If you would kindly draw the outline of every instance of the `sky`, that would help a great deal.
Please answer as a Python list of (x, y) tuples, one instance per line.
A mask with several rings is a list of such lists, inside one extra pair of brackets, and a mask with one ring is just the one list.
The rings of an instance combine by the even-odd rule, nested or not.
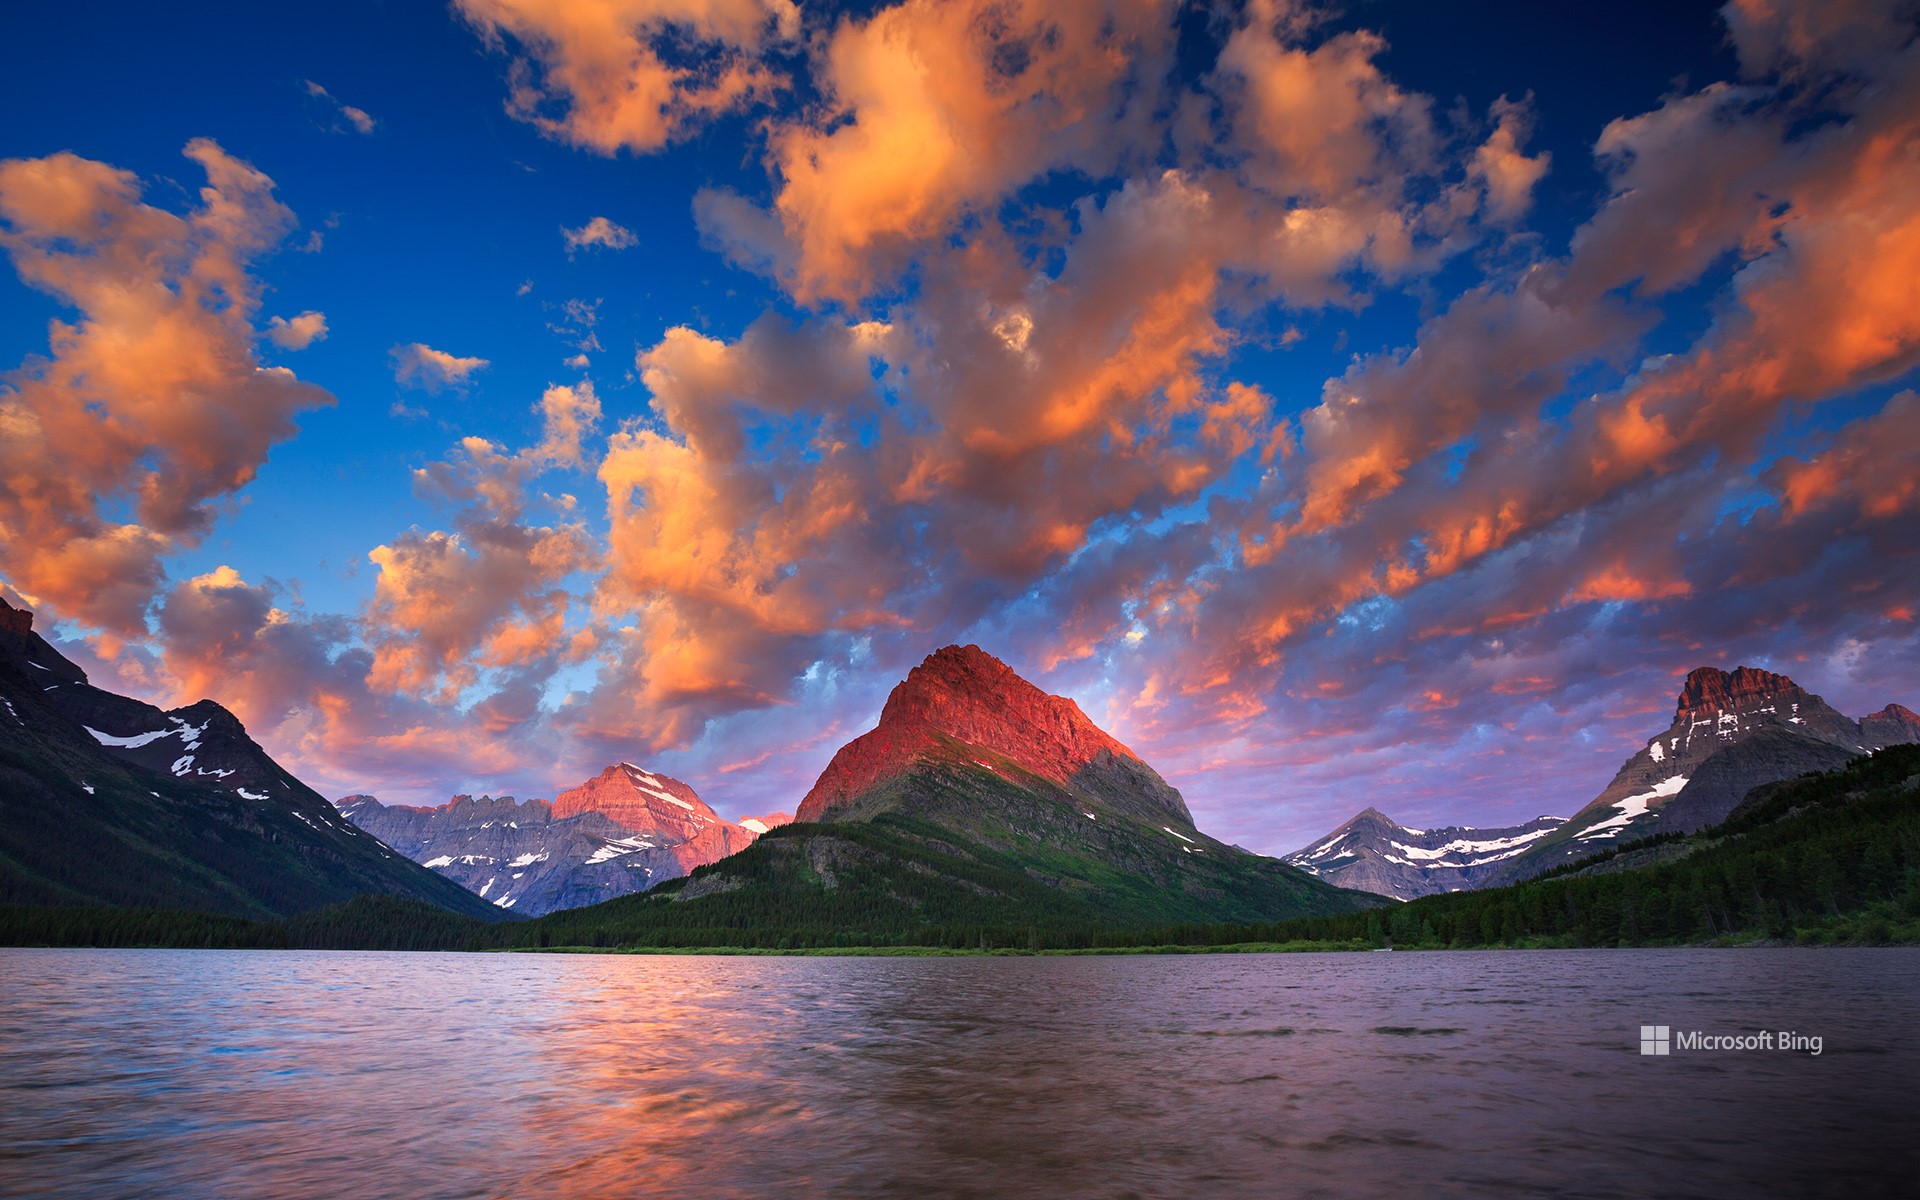
[(1852, 715), (1920, 698), (1920, 14), (1912, 0), (1520, 4), (926, 0), (831, 7), (780, 0), (457, 0), (452, 4), (66, 4), (8, 13), (0, 76), (0, 584), (99, 684), (169, 706), (217, 698), (285, 765), (325, 793), (434, 804), (456, 793), (549, 797), (622, 758), (683, 778), (728, 817), (792, 810), (837, 747), (871, 726), (893, 683), (939, 645), (974, 642), (1081, 707), (1178, 785), (1208, 833), (1272, 854), (1300, 847), (1369, 804), (1414, 827), (1506, 824), (1578, 808), (1666, 721), (1688, 670), (1746, 664), (1782, 671)]

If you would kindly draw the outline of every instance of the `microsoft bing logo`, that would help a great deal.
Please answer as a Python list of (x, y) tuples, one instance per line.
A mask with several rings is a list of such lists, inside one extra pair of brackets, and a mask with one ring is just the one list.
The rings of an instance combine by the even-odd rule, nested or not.
[(1668, 1026), (1642, 1025), (1640, 1029), (1640, 1055), (1670, 1055), (1670, 1030)]

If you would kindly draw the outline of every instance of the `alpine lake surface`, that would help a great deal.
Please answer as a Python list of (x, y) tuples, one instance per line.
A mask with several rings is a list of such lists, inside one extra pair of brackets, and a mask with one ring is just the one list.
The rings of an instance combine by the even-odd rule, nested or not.
[[(0, 1195), (33, 1197), (1184, 1196), (1865, 1196), (1918, 1194), (1920, 954), (1912, 950), (1788, 948), (1079, 957), (860, 958), (0, 949)], [(1818, 1036), (1822, 1050), (1687, 1050), (1679, 1041), (1689, 1032)], [(1670, 1053), (1642, 1054), (1641, 1026), (1668, 1026)]]

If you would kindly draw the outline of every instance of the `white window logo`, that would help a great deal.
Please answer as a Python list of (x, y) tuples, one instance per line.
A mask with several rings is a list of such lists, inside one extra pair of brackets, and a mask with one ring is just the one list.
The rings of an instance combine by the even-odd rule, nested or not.
[(1668, 1026), (1642, 1025), (1640, 1029), (1640, 1054), (1645, 1055), (1670, 1055), (1670, 1030)]

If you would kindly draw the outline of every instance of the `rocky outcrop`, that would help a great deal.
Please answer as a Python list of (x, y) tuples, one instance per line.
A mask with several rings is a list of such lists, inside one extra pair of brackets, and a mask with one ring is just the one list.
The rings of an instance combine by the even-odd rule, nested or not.
[(28, 610), (15, 608), (0, 596), (0, 634), (23, 640), (32, 633), (32, 615)]
[(564, 818), (587, 812), (600, 812), (634, 832), (655, 835), (675, 841), (686, 841), (721, 819), (690, 786), (667, 775), (654, 773), (626, 761), (607, 767), (594, 778), (559, 793), (551, 804), (555, 817)]

